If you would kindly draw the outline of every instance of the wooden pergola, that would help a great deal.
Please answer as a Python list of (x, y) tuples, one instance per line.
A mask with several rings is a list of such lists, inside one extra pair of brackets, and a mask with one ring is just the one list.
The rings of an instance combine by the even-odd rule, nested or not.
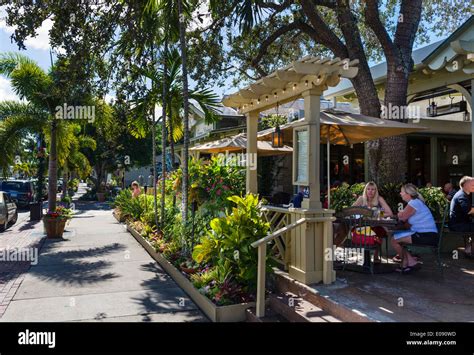
[[(335, 274), (332, 261), (325, 258), (325, 253), (333, 248), (332, 223), (335, 219), (333, 210), (323, 209), (320, 199), (320, 97), (328, 87), (337, 85), (342, 78), (354, 78), (358, 72), (358, 60), (334, 59), (308, 56), (280, 69), (225, 98), (223, 104), (237, 109), (246, 116), (247, 132), (247, 154), (257, 154), (257, 137), (259, 113), (281, 104), (303, 98), (305, 114), (303, 120), (293, 127), (293, 185), (309, 187), (309, 197), (303, 199), (302, 207), (277, 212), (291, 215), (287, 224), (251, 245), (258, 247), (259, 263), (257, 301), (257, 315), (264, 314), (265, 265), (266, 245), (273, 241), (279, 245), (280, 254), (289, 254), (288, 269), (290, 277), (306, 284), (321, 282), (328, 283), (335, 281)], [(246, 172), (246, 188), (248, 193), (257, 193), (257, 170), (248, 166)], [(285, 251), (279, 238), (290, 235)]]

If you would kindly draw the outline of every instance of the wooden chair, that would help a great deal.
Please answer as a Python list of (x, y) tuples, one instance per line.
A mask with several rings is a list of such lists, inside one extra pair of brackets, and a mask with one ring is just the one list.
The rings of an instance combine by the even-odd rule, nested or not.
[(442, 246), (443, 236), (445, 232), (449, 231), (448, 222), (449, 217), (449, 212), (450, 208), (448, 204), (444, 211), (442, 221), (439, 223), (437, 223), (438, 231), (438, 246), (429, 245), (425, 245), (415, 244), (417, 245), (410, 244), (405, 246), (411, 254), (412, 250), (422, 249), (426, 250), (427, 249), (431, 250), (434, 254), (437, 260), (437, 265), (442, 275), (443, 271), (443, 267), (441, 257), (441, 252)]

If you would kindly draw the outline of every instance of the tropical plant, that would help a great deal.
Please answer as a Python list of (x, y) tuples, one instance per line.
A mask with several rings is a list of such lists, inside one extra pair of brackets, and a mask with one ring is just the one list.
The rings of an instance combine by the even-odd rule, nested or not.
[(251, 246), (251, 243), (267, 235), (270, 226), (268, 222), (264, 222), (263, 214), (259, 200), (257, 195), (249, 194), (244, 197), (235, 196), (227, 198), (237, 206), (232, 208), (232, 212), (223, 217), (213, 219), (210, 224), (210, 229), (206, 235), (201, 238), (201, 243), (195, 246), (192, 255), (194, 260), (199, 263), (210, 263), (216, 265), (220, 261), (229, 263), (232, 274), (235, 280), (243, 285), (249, 290), (254, 290), (256, 285), (257, 267), (258, 258), (256, 249)]

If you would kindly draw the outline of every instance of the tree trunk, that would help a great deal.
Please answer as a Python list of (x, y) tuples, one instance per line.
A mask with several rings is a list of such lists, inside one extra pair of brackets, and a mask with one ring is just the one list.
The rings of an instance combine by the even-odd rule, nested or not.
[[(161, 191), (161, 216), (160, 220), (161, 224), (161, 228), (163, 228), (165, 224), (165, 213), (166, 175), (166, 136), (167, 138), (166, 121), (167, 88), (167, 79), (163, 80), (162, 115), (162, 161), (161, 184), (162, 182)], [(163, 59), (163, 70), (166, 79), (167, 75), (168, 65), (167, 59), (168, 49), (168, 43), (165, 39)]]
[(155, 225), (158, 226), (157, 202), (157, 190), (156, 192), (157, 186), (156, 165), (156, 133), (155, 135), (156, 127), (156, 117), (154, 106), (153, 108), (153, 113), (152, 134), (152, 144), (153, 150), (152, 154), (153, 164), (152, 163), (153, 169), (153, 186), (154, 192), (153, 190), (154, 202), (154, 213)]
[(48, 210), (53, 213), (56, 209), (57, 179), (57, 120), (53, 117), (51, 125), (51, 135), (50, 150), (48, 170), (49, 179), (48, 194)]
[[(414, 64), (412, 57), (413, 45), (421, 17), (422, 5), (422, 0), (402, 0), (400, 8), (400, 13), (393, 43), (393, 45), (384, 50), (387, 63), (387, 79), (386, 83), (384, 104), (389, 115), (384, 119), (395, 119), (398, 121), (406, 122), (405, 111), (407, 104), (406, 97), (408, 89), (409, 80), (409, 76)], [(370, 164), (370, 171), (372, 176), (376, 182), (393, 183), (407, 182), (407, 140), (406, 136), (396, 136), (378, 140), (374, 145), (378, 150)], [(394, 107), (402, 117), (389, 117)], [(374, 155), (369, 150), (369, 157)]]
[(180, 42), (182, 61), (183, 96), (184, 109), (183, 126), (184, 133), (183, 152), (183, 158), (182, 167), (183, 171), (182, 182), (182, 217), (183, 223), (187, 223), (188, 215), (188, 178), (189, 134), (189, 105), (188, 101), (189, 97), (188, 88), (188, 81), (187, 74), (188, 76), (187, 63), (187, 53), (185, 33), (185, 22), (182, 3), (182, 0), (178, 0), (179, 27), (180, 37)]

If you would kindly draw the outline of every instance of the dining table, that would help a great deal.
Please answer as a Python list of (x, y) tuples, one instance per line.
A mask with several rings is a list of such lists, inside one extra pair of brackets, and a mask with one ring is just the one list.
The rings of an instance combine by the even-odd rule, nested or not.
[[(390, 236), (393, 232), (401, 230), (405, 230), (409, 229), (406, 223), (398, 219), (398, 217), (374, 217), (370, 218), (368, 217), (364, 217), (364, 225), (372, 227), (383, 227), (387, 232), (387, 236), (385, 242), (385, 254), (387, 261), (386, 263), (374, 264), (373, 272), (376, 274), (389, 273), (394, 271), (397, 265), (389, 264), (388, 245)], [(363, 261), (362, 270), (371, 270), (371, 263), (370, 250), (364, 248), (364, 257)], [(350, 218), (339, 217), (335, 219), (335, 223), (340, 223), (345, 224), (350, 222)]]

